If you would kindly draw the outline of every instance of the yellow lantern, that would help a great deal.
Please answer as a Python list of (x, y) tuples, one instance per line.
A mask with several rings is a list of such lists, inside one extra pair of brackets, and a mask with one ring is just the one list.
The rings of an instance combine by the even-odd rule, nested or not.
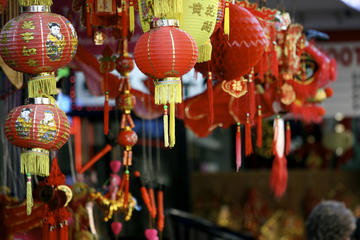
[[(178, 19), (180, 22), (180, 28), (192, 36), (198, 47), (199, 51), (198, 62), (202, 62), (209, 61), (211, 58), (212, 47), (209, 39), (213, 32), (217, 22), (220, 0), (176, 0), (182, 2), (183, 12), (178, 11), (178, 13), (168, 12), (165, 17), (170, 19)], [(139, 11), (140, 19), (143, 31), (147, 32), (150, 28), (151, 21), (153, 17), (152, 6), (151, 8), (152, 0), (138, 0)], [(158, 18), (164, 17), (155, 15)]]

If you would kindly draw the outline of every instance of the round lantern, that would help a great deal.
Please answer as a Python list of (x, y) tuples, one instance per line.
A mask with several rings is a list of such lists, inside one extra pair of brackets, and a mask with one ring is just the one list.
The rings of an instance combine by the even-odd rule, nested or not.
[(126, 127), (126, 128), (120, 131), (117, 137), (118, 144), (128, 149), (134, 146), (136, 143), (138, 139), (138, 137), (135, 131), (133, 131), (130, 127)]
[(43, 2), (48, 4), (52, 1), (23, 1), (19, 2), (25, 7), (25, 12), (19, 16), (6, 23), (0, 34), (0, 53), (5, 62), (12, 68), (17, 71), (28, 73), (33, 75), (30, 79), (28, 84), (29, 90), (29, 97), (41, 97), (41, 93), (52, 94), (56, 94), (56, 81), (54, 74), (47, 74), (43, 75), (39, 78), (38, 76), (44, 72), (49, 73), (68, 64), (75, 55), (78, 43), (76, 31), (70, 21), (58, 14), (50, 13), (50, 6), (44, 5), (29, 5), (33, 2), (37, 4)]
[(264, 50), (268, 43), (267, 39), (261, 26), (255, 16), (254, 16), (246, 9), (235, 4), (230, 4), (230, 33), (229, 37), (224, 34), (222, 28), (215, 32), (212, 38), (213, 49), (212, 60), (211, 62), (213, 71), (219, 80), (233, 80), (249, 72), (252, 67), (260, 60), (263, 54)]
[(68, 119), (66, 115), (62, 110), (51, 104), (30, 104), (17, 107), (8, 114), (5, 124), (5, 133), (9, 141), (14, 145), (26, 149), (21, 155), (21, 172), (44, 176), (49, 176), (49, 150), (59, 150), (66, 142), (70, 133), (70, 128)]
[[(137, 42), (134, 52), (135, 62), (141, 71), (148, 76), (155, 79), (155, 104), (165, 104), (170, 103), (170, 135), (171, 141), (170, 146), (174, 146), (175, 142), (175, 103), (182, 103), (182, 87), (180, 77), (192, 69), (196, 62), (198, 51), (196, 44), (192, 37), (184, 31), (177, 27), (178, 23), (174, 20), (159, 20), (155, 22), (156, 26), (148, 32), (144, 33)], [(167, 118), (164, 118), (164, 127), (166, 124)], [(165, 115), (167, 115), (167, 108), (165, 108)], [(166, 139), (167, 134), (165, 131), (164, 135)], [(166, 146), (167, 141), (164, 141)]]

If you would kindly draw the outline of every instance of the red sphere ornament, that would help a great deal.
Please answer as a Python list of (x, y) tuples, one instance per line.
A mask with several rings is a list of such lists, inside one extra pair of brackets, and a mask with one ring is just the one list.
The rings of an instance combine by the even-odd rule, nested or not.
[(127, 55), (123, 55), (119, 57), (118, 57), (116, 61), (116, 70), (123, 76), (128, 76), (131, 71), (132, 71), (134, 67), (133, 58)]
[(224, 34), (222, 28), (213, 34), (212, 41), (213, 46), (212, 63), (212, 67), (213, 71), (219, 80), (232, 80), (242, 76), (250, 71), (250, 70), (262, 57), (264, 50), (268, 43), (262, 27), (256, 18), (246, 9), (235, 4), (230, 4), (230, 33), (229, 37)]
[(117, 109), (118, 109), (125, 112), (125, 114), (130, 114), (130, 111), (135, 107), (136, 103), (136, 99), (134, 95), (129, 92), (131, 91), (125, 90), (123, 94), (116, 98), (116, 105)]
[(118, 144), (128, 149), (131, 149), (136, 143), (138, 139), (138, 137), (135, 131), (133, 131), (128, 125), (126, 128), (120, 131), (117, 137)]

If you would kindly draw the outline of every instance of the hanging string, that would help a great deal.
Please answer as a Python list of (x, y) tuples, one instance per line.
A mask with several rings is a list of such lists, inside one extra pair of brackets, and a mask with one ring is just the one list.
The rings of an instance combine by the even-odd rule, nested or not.
[(68, 139), (68, 141), (67, 146), (68, 144), (69, 157), (70, 165), (71, 175), (73, 183), (77, 182), (76, 181), (76, 173), (74, 164), (75, 164), (73, 152), (72, 141), (71, 135)]

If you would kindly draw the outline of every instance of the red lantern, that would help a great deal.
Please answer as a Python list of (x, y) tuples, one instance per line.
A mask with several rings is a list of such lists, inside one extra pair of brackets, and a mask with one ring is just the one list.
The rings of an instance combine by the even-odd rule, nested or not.
[(66, 142), (70, 133), (69, 121), (65, 113), (54, 105), (46, 104), (31, 104), (17, 107), (8, 114), (5, 124), (5, 133), (9, 141), (16, 146), (28, 149), (21, 156), (21, 172), (34, 174), (42, 176), (49, 176), (48, 150), (59, 150)]
[[(192, 69), (196, 62), (198, 54), (198, 50), (194, 39), (188, 34), (177, 27), (178, 23), (174, 20), (159, 20), (155, 24), (158, 26), (154, 28), (142, 35), (135, 46), (134, 57), (137, 65), (142, 72), (148, 76), (155, 79), (155, 104), (165, 104), (170, 103), (170, 147), (174, 146), (175, 142), (175, 103), (182, 103), (182, 89), (180, 77)], [(168, 146), (167, 135), (167, 126), (164, 128), (165, 146)], [(165, 106), (164, 126), (167, 125), (167, 106)]]
[(212, 38), (213, 49), (212, 60), (212, 68), (218, 80), (232, 80), (240, 77), (249, 72), (252, 67), (261, 59), (264, 50), (268, 43), (267, 39), (261, 26), (255, 16), (254, 16), (246, 9), (237, 5), (230, 4), (230, 33), (229, 37), (223, 33), (223, 29), (221, 28), (216, 32), (214, 34)]
[(124, 150), (123, 155), (123, 164), (126, 166), (131, 166), (132, 164), (132, 148), (136, 143), (138, 139), (138, 137), (135, 131), (134, 131), (128, 126), (126, 126), (126, 128), (120, 131), (117, 137), (118, 144), (126, 149)]
[(117, 57), (116, 64), (116, 69), (122, 76), (126, 76), (132, 71), (134, 67), (133, 58), (128, 56), (127, 54), (125, 55), (123, 55), (118, 58)]
[[(37, 6), (26, 6), (25, 12), (18, 17), (13, 19), (6, 23), (1, 32), (0, 37), (0, 53), (5, 62), (14, 70), (31, 74), (39, 74), (45, 72), (53, 72), (57, 69), (67, 65), (75, 55), (78, 43), (76, 31), (70, 21), (58, 14), (50, 13), (50, 6)], [(43, 75), (41, 79), (30, 79), (29, 84), (29, 97), (41, 97), (41, 93), (52, 94), (56, 94), (56, 82), (54, 76), (48, 74), (46, 78)], [(25, 4), (32, 1), (23, 1)]]
[(136, 103), (136, 99), (134, 95), (129, 92), (131, 91), (125, 90), (123, 94), (116, 98), (116, 107), (120, 110), (124, 112), (126, 114), (130, 114), (130, 111), (134, 108)]

